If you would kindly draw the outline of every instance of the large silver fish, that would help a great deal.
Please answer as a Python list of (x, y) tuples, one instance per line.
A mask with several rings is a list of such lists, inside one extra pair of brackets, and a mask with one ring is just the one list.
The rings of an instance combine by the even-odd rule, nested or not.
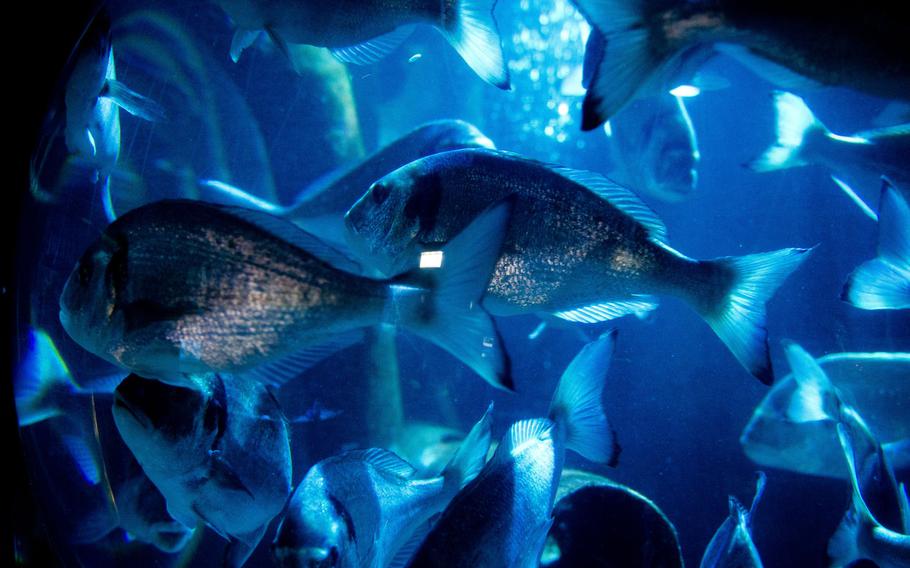
[(583, 105), (583, 129), (589, 130), (606, 121), (633, 97), (667, 87), (667, 80), (702, 64), (714, 49), (733, 56), (780, 85), (795, 85), (813, 83), (845, 86), (886, 98), (908, 99), (910, 91), (910, 61), (898, 38), (905, 37), (910, 29), (887, 2), (863, 7), (860, 18), (855, 6), (848, 4), (827, 4), (824, 10), (811, 10), (800, 4), (739, 0), (629, 2), (624, 0), (573, 0), (595, 29), (586, 48), (585, 64), (590, 86)]
[(752, 518), (764, 492), (766, 477), (763, 472), (759, 472), (755, 494), (751, 506), (748, 510), (733, 496), (729, 496), (729, 515), (714, 534), (705, 551), (700, 564), (700, 568), (761, 568), (763, 564), (752, 539)]
[(411, 24), (428, 24), (438, 29), (474, 71), (487, 82), (504, 89), (509, 89), (509, 75), (502, 51), (501, 42), (493, 13), (497, 0), (449, 0), (442, 2), (414, 0), (217, 0), (238, 27), (231, 49), (232, 58), (236, 61), (244, 47), (251, 44), (255, 30), (264, 30), (283, 51), (288, 52), (287, 43), (301, 43), (332, 48), (338, 57), (344, 61), (361, 64), (374, 62), (390, 52), (408, 36)]
[(514, 194), (515, 207), (502, 251), (483, 303), (495, 316), (545, 312), (570, 321), (593, 323), (633, 313), (641, 314), (657, 307), (656, 293), (681, 297), (697, 310), (745, 367), (766, 384), (773, 380), (765, 326), (765, 304), (785, 278), (806, 258), (807, 249), (785, 249), (773, 252), (700, 261), (685, 256), (666, 245), (666, 227), (632, 192), (597, 174), (561, 168), (494, 150), (468, 149), (441, 153), (415, 161), (376, 182), (346, 215), (350, 245), (385, 274), (397, 273), (422, 252), (439, 248), (489, 205)]
[(664, 93), (657, 96), (637, 101), (627, 106), (610, 121), (609, 136), (613, 167), (611, 178), (646, 195), (668, 202), (677, 202), (690, 198), (696, 189), (698, 174), (697, 169), (700, 158), (695, 131), (682, 97)]
[(484, 466), (491, 439), (491, 407), (475, 425), (442, 473), (432, 478), (421, 478), (412, 466), (393, 453), (382, 449), (355, 451), (321, 461), (312, 467), (294, 493), (272, 547), (273, 554), (281, 566), (292, 567), (383, 568), (390, 565), (398, 552), (416, 534), (421, 534), (430, 518), (441, 511), (464, 485), (474, 479)]
[[(69, 278), (61, 297), (61, 322), (71, 337), (90, 352), (145, 377), (186, 385), (183, 376), (194, 373), (254, 371), (266, 363), (281, 366), (307, 347), (320, 345), (350, 331), (386, 322), (401, 325), (454, 354), (494, 385), (510, 387), (508, 362), (491, 318), (477, 305), (497, 256), (511, 206), (507, 202), (496, 206), (444, 249), (445, 263), (438, 269), (419, 270), (392, 280), (376, 280), (356, 275), (357, 267), (290, 223), (259, 212), (198, 202), (174, 200), (157, 202), (131, 211), (110, 225), (84, 255)], [(350, 267), (350, 272), (334, 267), (324, 257)]]
[(816, 366), (805, 361), (812, 358), (799, 346), (791, 344), (785, 350), (792, 372), (774, 385), (753, 413), (740, 438), (740, 442), (747, 456), (758, 464), (804, 474), (847, 479), (848, 473), (837, 438), (836, 428), (837, 420), (820, 407), (820, 401), (830, 397), (834, 391), (865, 417), (891, 456), (897, 457), (890, 449), (900, 452), (901, 442), (910, 438), (910, 417), (907, 412), (906, 401), (910, 399), (910, 353), (835, 353), (819, 358), (816, 363), (822, 374), (812, 372)]
[(602, 403), (603, 389), (616, 335), (614, 331), (585, 346), (569, 365), (558, 383), (547, 417), (519, 421), (513, 424), (480, 474), (454, 498), (425, 538), (408, 564), (412, 568), (428, 566), (504, 568), (509, 567), (536, 567), (552, 521), (551, 514), (562, 471), (566, 448), (570, 449), (593, 461), (615, 465), (621, 450), (604, 414)]
[(165, 497), (169, 513), (183, 525), (194, 528), (200, 520), (229, 542), (224, 561), (230, 566), (241, 566), (260, 542), (270, 521), (282, 510), (291, 491), (291, 463), (288, 428), (277, 402), (264, 385), (239, 383), (211, 374), (197, 377), (200, 389), (178, 387), (131, 374), (116, 389), (113, 409), (115, 422), (121, 435), (148, 477)]

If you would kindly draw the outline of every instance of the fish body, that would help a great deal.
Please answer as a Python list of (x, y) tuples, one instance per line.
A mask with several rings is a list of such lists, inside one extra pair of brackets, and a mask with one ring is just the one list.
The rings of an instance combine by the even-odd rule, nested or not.
[(615, 180), (644, 194), (669, 202), (677, 202), (690, 198), (696, 189), (700, 156), (695, 131), (682, 97), (666, 94), (635, 101), (626, 107), (610, 121), (611, 130), (610, 145), (614, 168), (611, 175)]
[(497, 0), (448, 0), (442, 3), (430, 0), (343, 0), (338, 2), (325, 0), (218, 0), (240, 30), (232, 48), (232, 57), (237, 58), (245, 45), (249, 45), (248, 32), (263, 29), (287, 53), (286, 44), (305, 44), (333, 48), (340, 59), (354, 63), (372, 63), (396, 47), (409, 33), (407, 26), (415, 24), (433, 25), (445, 36), (470, 66), (485, 80), (501, 88), (509, 89), (509, 77), (493, 12)]
[(288, 511), (279, 528), (272, 549), (277, 562), (283, 566), (367, 567), (382, 568), (391, 563), (399, 549), (437, 513), (443, 510), (460, 488), (474, 478), (483, 467), (490, 444), (491, 415), (489, 409), (468, 435), (456, 454), (439, 476), (421, 479), (411, 466), (392, 452), (380, 449), (353, 451), (321, 461), (312, 467), (295, 492), (288, 507)]
[(772, 380), (764, 327), (764, 303), (783, 280), (805, 258), (804, 249), (790, 249), (742, 257), (728, 257), (706, 261), (693, 260), (668, 247), (664, 224), (631, 191), (599, 175), (558, 167), (493, 150), (467, 149), (437, 154), (414, 162), (377, 181), (345, 216), (351, 247), (387, 275), (404, 270), (420, 253), (438, 248), (486, 207), (508, 196), (514, 196), (515, 206), (503, 248), (484, 298), (484, 306), (497, 316), (546, 312), (571, 321), (593, 323), (632, 313), (641, 314), (657, 307), (654, 294), (671, 294), (687, 300), (708, 322), (748, 370), (767, 383)]
[(408, 564), (412, 568), (424, 566), (487, 567), (536, 566), (552, 522), (551, 514), (561, 475), (566, 447), (592, 460), (616, 465), (619, 447), (604, 415), (601, 400), (606, 373), (615, 342), (615, 332), (611, 332), (584, 347), (565, 371), (556, 389), (548, 417), (520, 421), (513, 424), (480, 474), (455, 497), (432, 528)]
[(242, 565), (261, 539), (269, 522), (281, 511), (291, 491), (291, 464), (288, 427), (283, 419), (262, 419), (262, 416), (281, 416), (279, 404), (263, 385), (223, 379), (217, 375), (199, 376), (200, 389), (190, 389), (131, 375), (116, 388), (114, 404), (114, 418), (121, 435), (148, 477), (166, 498), (168, 512), (183, 525), (193, 528), (200, 520), (230, 542), (226, 555), (226, 564), (234, 566)]
[[(888, 453), (890, 448), (898, 449), (902, 440), (910, 439), (910, 425), (905, 406), (910, 394), (906, 378), (910, 372), (910, 353), (836, 353), (823, 356), (816, 361), (830, 381), (807, 391), (803, 378), (789, 374), (777, 382), (754, 411), (740, 438), (740, 442), (746, 455), (755, 462), (765, 467), (773, 467), (804, 474), (849, 479), (843, 459), (843, 452), (838, 442), (835, 419), (823, 413), (811, 413), (803, 409), (835, 389), (859, 414), (864, 415)], [(795, 420), (793, 414), (811, 416), (811, 420)]]
[(750, 509), (746, 510), (734, 496), (729, 498), (729, 516), (714, 534), (705, 551), (700, 564), (701, 568), (721, 567), (740, 568), (761, 568), (763, 565), (757, 550), (752, 540), (752, 516), (762, 496), (766, 479), (764, 473), (760, 472), (755, 495)]
[[(490, 317), (475, 304), (495, 258), (508, 213), (508, 203), (494, 209), (448, 251), (451, 263), (434, 274), (416, 273), (398, 280), (373, 280), (335, 267), (312, 251), (317, 250), (339, 263), (354, 264), (291, 224), (258, 212), (197, 202), (176, 200), (157, 202), (128, 212), (108, 227), (100, 239), (87, 250), (70, 277), (61, 296), (61, 323), (73, 339), (91, 352), (142, 376), (186, 385), (182, 378), (192, 373), (250, 371), (266, 363), (283, 361), (305, 347), (321, 344), (344, 332), (385, 322), (401, 325), (435, 342), (462, 359), (495, 385), (508, 380), (507, 361)], [(477, 254), (480, 241), (495, 248)]]
[(801, 4), (731, 0), (638, 2), (576, 0), (576, 4), (606, 41), (597, 52), (586, 54), (586, 62), (590, 67), (591, 85), (583, 106), (583, 129), (591, 129), (608, 119), (632, 98), (665, 86), (668, 77), (694, 53), (713, 47), (740, 59), (780, 84), (802, 81), (848, 87), (885, 98), (907, 99), (910, 88), (910, 61), (898, 38), (906, 36), (908, 24), (885, 3), (865, 7), (859, 19), (855, 7), (847, 4), (832, 5), (821, 11)]

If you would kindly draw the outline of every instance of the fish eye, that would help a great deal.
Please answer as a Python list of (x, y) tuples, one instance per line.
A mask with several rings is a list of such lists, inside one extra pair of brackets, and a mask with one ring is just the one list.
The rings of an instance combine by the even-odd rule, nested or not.
[(385, 183), (377, 182), (372, 185), (371, 191), (373, 202), (377, 205), (381, 205), (388, 197), (390, 193), (390, 188)]

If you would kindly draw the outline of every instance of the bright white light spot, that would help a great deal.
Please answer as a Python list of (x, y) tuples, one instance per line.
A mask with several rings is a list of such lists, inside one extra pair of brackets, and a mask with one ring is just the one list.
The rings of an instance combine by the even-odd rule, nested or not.
[(544, 132), (546, 136), (551, 137), (553, 136), (555, 131), (553, 127), (554, 126), (549, 125), (544, 128)]
[(415, 54), (411, 56), (408, 60), (409, 63), (413, 63), (417, 61), (422, 58), (422, 54), (420, 53), (415, 53)]
[(532, 69), (529, 74), (530, 79), (535, 82), (539, 80), (540, 76), (540, 73), (538, 69)]
[(560, 102), (557, 108), (557, 111), (560, 116), (565, 116), (568, 114), (569, 108), (568, 104), (565, 102)]
[(699, 96), (700, 90), (698, 87), (691, 85), (681, 85), (669, 91), (672, 95), (679, 97), (688, 98)]
[(494, 338), (490, 337), (484, 337), (483, 342), (483, 347), (488, 348), (492, 348), (494, 345)]
[(442, 266), (444, 251), (426, 251), (421, 253), (419, 266), (423, 269), (428, 268), (439, 268)]
[(612, 129), (611, 123), (608, 121), (604, 123), (603, 128), (605, 133), (608, 137), (612, 137), (613, 134)]

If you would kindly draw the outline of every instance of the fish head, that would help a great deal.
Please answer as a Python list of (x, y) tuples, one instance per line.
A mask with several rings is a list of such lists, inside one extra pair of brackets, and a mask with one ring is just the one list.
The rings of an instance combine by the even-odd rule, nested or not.
[(430, 174), (427, 162), (421, 159), (404, 166), (373, 183), (368, 190), (351, 208), (345, 216), (347, 242), (359, 257), (387, 276), (393, 276), (416, 266), (422, 249), (421, 239), (435, 221), (439, 206), (437, 177)]
[(342, 502), (333, 495), (318, 463), (309, 472), (292, 497), (286, 517), (282, 520), (271, 548), (273, 556), (279, 566), (306, 568), (329, 568), (342, 565), (353, 566), (358, 564), (355, 557), (356, 545), (353, 540), (355, 536), (352, 520)]
[(224, 398), (191, 388), (177, 386), (131, 374), (115, 389), (113, 407), (114, 419), (121, 436), (151, 479), (155, 479), (153, 471), (169, 474), (181, 474), (206, 464), (216, 441), (222, 434), (227, 420)]
[(116, 310), (118, 295), (122, 293), (126, 272), (126, 252), (125, 241), (112, 233), (109, 226), (101, 237), (86, 250), (67, 279), (60, 300), (60, 320), (63, 327), (74, 341), (89, 351), (117, 363), (109, 354), (113, 352), (118, 336), (122, 337), (122, 315)]

